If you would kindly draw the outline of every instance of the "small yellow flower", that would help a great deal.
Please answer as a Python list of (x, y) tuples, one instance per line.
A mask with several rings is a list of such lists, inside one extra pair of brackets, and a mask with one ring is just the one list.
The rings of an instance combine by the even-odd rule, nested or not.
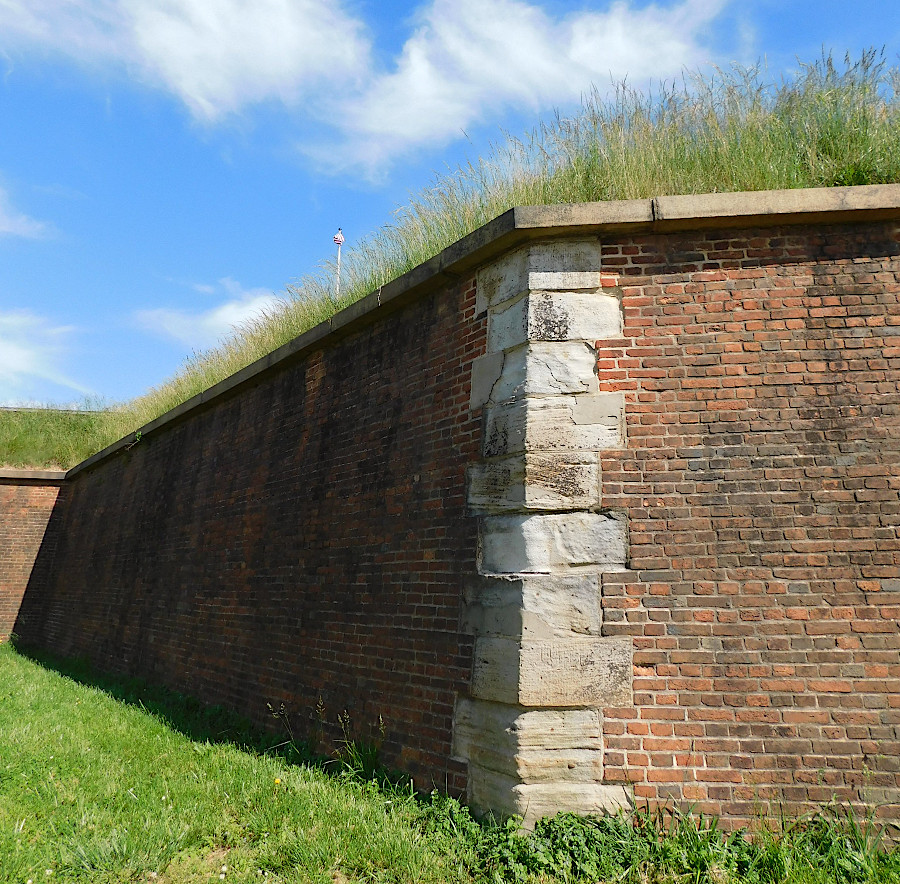
[(274, 779), (274, 783), (277, 785), (279, 785), (281, 783), (281, 779), (277, 777)]

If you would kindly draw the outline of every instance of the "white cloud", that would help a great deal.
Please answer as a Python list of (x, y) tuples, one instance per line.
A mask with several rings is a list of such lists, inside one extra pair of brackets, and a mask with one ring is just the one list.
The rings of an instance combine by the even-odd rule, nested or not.
[(135, 315), (137, 323), (143, 328), (156, 334), (173, 339), (195, 350), (209, 349), (225, 337), (237, 326), (276, 306), (281, 301), (275, 294), (262, 288), (244, 289), (236, 281), (225, 277), (218, 282), (228, 299), (214, 307), (203, 311), (192, 311), (168, 308), (157, 308), (138, 311)]
[(260, 102), (280, 102), (306, 130), (311, 122), (325, 132), (318, 143), (306, 142), (302, 150), (326, 167), (358, 166), (372, 173), (416, 147), (450, 142), (471, 126), (507, 110), (537, 112), (575, 101), (595, 83), (601, 87), (626, 78), (634, 85), (679, 74), (683, 67), (696, 67), (716, 55), (706, 44), (710, 23), (732, 0), (673, 0), (638, 6), (628, 0), (590, 0), (568, 15), (555, 16), (538, 3), (521, 0), (430, 0), (412, 11), (413, 30), (396, 59), (384, 70), (374, 64), (370, 34), (364, 22), (347, 11), (349, 0), (0, 0), (0, 51), (53, 50), (88, 66), (111, 65), (177, 96), (199, 120), (212, 123)]
[(344, 13), (338, 0), (0, 0), (0, 47), (9, 51), (40, 46), (90, 66), (123, 65), (139, 78), (164, 87), (179, 97), (199, 120), (214, 121), (251, 103), (274, 99), (293, 104), (316, 85), (353, 83), (362, 76), (368, 65), (369, 45), (362, 22)]
[(34, 400), (39, 389), (45, 389), (47, 382), (69, 391), (88, 396), (90, 391), (66, 375), (61, 365), (67, 350), (67, 341), (75, 330), (68, 326), (54, 326), (44, 318), (26, 310), (0, 312), (0, 387), (3, 397), (1, 404), (11, 405)]
[(311, 84), (330, 78), (335, 84), (361, 74), (369, 54), (361, 23), (343, 13), (338, 2), (324, 0), (124, 0), (135, 41), (147, 65), (158, 74), (170, 89), (181, 97), (197, 116), (211, 120), (253, 102), (276, 99), (289, 103), (296, 101)]
[(710, 52), (703, 45), (703, 33), (728, 0), (685, 0), (670, 6), (651, 5), (636, 10), (625, 2), (616, 2), (603, 12), (583, 11), (554, 20), (540, 6), (520, 0), (434, 0), (420, 17), (418, 26), (405, 45), (393, 71), (376, 76), (365, 91), (349, 99), (340, 116), (349, 139), (335, 161), (375, 165), (411, 147), (448, 141), (489, 115), (508, 108), (538, 110), (579, 99), (594, 83), (602, 87), (624, 79), (636, 84), (673, 75), (708, 60)]
[(17, 211), (11, 204), (5, 190), (0, 187), (0, 236), (15, 236), (27, 238), (39, 238), (45, 236), (48, 232), (48, 227), (43, 223), (35, 220)]

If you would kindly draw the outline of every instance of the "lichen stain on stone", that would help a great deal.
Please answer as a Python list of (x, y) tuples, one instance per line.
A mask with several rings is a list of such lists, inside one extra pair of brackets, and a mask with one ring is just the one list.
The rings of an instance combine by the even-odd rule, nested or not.
[(498, 422), (494, 422), (491, 427), (489, 435), (485, 438), (484, 445), (484, 457), (492, 457), (506, 453), (508, 446), (508, 428), (504, 423)]
[(544, 295), (536, 296), (532, 312), (530, 334), (531, 340), (552, 341), (567, 341), (570, 325), (570, 320), (568, 312), (560, 307), (548, 293)]
[(587, 491), (582, 482), (584, 465), (548, 459), (530, 463), (526, 480), (528, 484), (541, 486), (564, 498), (582, 497)]

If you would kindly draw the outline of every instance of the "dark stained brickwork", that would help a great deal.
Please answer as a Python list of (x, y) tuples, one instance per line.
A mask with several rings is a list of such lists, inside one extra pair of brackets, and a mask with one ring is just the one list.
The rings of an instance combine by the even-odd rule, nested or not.
[(797, 805), (831, 800), (888, 804), (878, 812), (896, 819), (900, 811), (900, 227), (889, 224), (690, 233), (611, 240), (604, 246), (606, 268), (619, 272), (626, 321), (623, 340), (603, 343), (597, 357), (600, 389), (626, 391), (628, 449), (602, 458), (604, 504), (627, 513), (630, 527), (630, 572), (606, 575), (603, 590), (605, 633), (635, 637), (634, 707), (606, 710), (606, 778), (631, 782), (638, 799), (695, 801), (695, 808), (744, 820), (769, 800)]
[[(59, 493), (59, 483), (48, 483), (37, 480), (15, 478), (9, 470), (9, 475), (0, 476), (0, 641), (6, 641), (13, 631), (23, 595), (34, 570), (34, 566), (45, 537), (45, 531)], [(46, 548), (43, 552), (44, 562), (51, 556)]]
[(472, 638), (458, 632), (464, 579), (475, 573), (477, 525), (465, 510), (465, 466), (476, 457), (481, 425), (469, 412), (469, 363), (484, 351), (484, 322), (474, 318), (474, 283), (464, 281), (420, 299), (388, 317), (261, 378), (229, 398), (143, 439), (126, 452), (72, 478), (68, 502), (55, 524), (59, 566), (47, 586), (34, 586), (26, 596), (18, 628), (24, 640), (64, 655), (89, 657), (99, 668), (136, 674), (274, 725), (265, 705), (285, 703), (300, 734), (312, 730), (318, 698), (324, 703), (326, 737), (338, 738), (337, 715), (347, 709), (356, 734), (371, 737), (381, 715), (386, 729), (385, 761), (414, 773), (420, 786), (459, 789), (465, 784), (462, 765), (449, 759), (455, 694), (468, 688)]

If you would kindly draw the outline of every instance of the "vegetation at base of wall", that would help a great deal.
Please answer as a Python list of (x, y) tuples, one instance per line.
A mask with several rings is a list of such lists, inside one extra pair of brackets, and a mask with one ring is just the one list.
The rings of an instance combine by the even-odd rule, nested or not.
[(22, 655), (7, 644), (0, 650), (0, 883), (59, 882), (187, 884), (212, 881), (344, 884), (351, 882), (470, 882), (674, 884), (900, 884), (900, 852), (887, 850), (872, 822), (836, 808), (798, 820), (782, 820), (753, 834), (723, 831), (714, 819), (661, 811), (589, 818), (563, 814), (539, 822), (532, 833), (522, 831), (517, 821), (476, 821), (465, 806), (443, 794), (417, 795), (406, 782), (372, 765), (368, 750), (352, 751), (345, 739), (325, 764), (297, 741), (264, 734), (230, 713), (134, 680), (95, 675), (86, 666)]
[[(523, 138), (507, 137), (490, 155), (438, 177), (397, 211), (393, 220), (344, 252), (340, 299), (334, 296), (335, 265), (329, 262), (286, 289), (281, 305), (240, 327), (217, 348), (192, 355), (177, 374), (139, 398), (104, 412), (91, 437), (63, 447), (73, 458), (61, 461), (66, 467), (130, 433), (335, 314), (339, 310), (418, 265), (512, 206), (642, 198), (664, 195), (900, 182), (900, 69), (888, 66), (877, 52), (867, 51), (857, 60), (836, 64), (829, 54), (780, 82), (771, 81), (762, 67), (719, 70), (707, 76), (685, 74), (682, 80), (645, 93), (621, 84), (609, 101), (597, 90), (586, 97), (579, 112), (547, 121)], [(48, 463), (36, 438), (31, 465)], [(0, 447), (0, 465), (11, 460), (4, 447)]]

